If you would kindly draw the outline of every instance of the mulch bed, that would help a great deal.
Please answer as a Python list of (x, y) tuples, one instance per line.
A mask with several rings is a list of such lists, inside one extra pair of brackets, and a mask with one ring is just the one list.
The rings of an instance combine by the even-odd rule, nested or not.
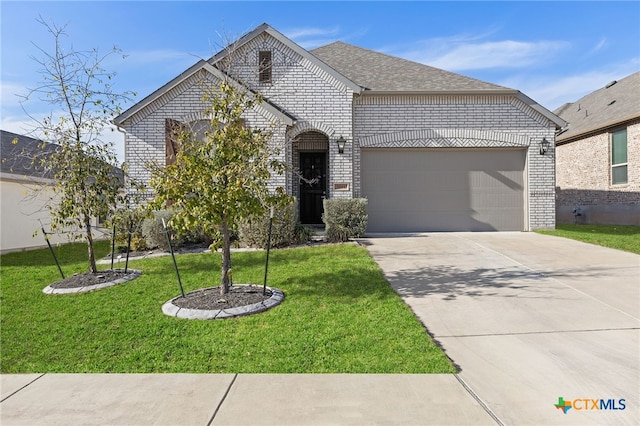
[(131, 275), (131, 269), (125, 273), (124, 270), (104, 270), (97, 273), (86, 272), (79, 274), (75, 274), (55, 283), (54, 283), (49, 286), (56, 289), (67, 288), (76, 288), (92, 286), (110, 282)]
[(182, 308), (208, 310), (219, 310), (251, 305), (257, 303), (267, 300), (272, 296), (272, 292), (268, 288), (265, 295), (263, 295), (263, 287), (255, 285), (242, 285), (238, 286), (231, 286), (228, 293), (223, 296), (220, 293), (220, 287), (214, 287), (198, 290), (188, 293), (183, 297), (176, 298), (171, 302), (176, 306)]

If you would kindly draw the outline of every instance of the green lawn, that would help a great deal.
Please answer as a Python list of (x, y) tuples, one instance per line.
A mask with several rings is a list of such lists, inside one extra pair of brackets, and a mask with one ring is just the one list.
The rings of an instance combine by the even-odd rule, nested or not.
[[(0, 365), (2, 373), (58, 372), (79, 373), (148, 373), (152, 372), (227, 373), (453, 373), (455, 369), (445, 355), (433, 342), (409, 309), (393, 291), (365, 249), (352, 245), (329, 245), (320, 247), (277, 250), (271, 252), (268, 285), (284, 290), (285, 298), (282, 304), (264, 313), (227, 320), (185, 320), (165, 316), (160, 309), (163, 303), (180, 294), (170, 256), (130, 262), (130, 267), (143, 270), (142, 276), (130, 282), (94, 292), (74, 295), (44, 295), (41, 289), (59, 279), (59, 273), (47, 249), (1, 256)], [(219, 278), (219, 257), (216, 253), (177, 256), (185, 291), (216, 285)], [(264, 252), (233, 254), (234, 282), (262, 284), (264, 272)], [(68, 245), (55, 248), (66, 274), (85, 271), (85, 245)], [(109, 251), (106, 243), (99, 243), (98, 251), (102, 256)]]
[(536, 231), (542, 234), (558, 236), (577, 240), (589, 243), (639, 254), (640, 254), (640, 226), (606, 225), (572, 225), (564, 224), (557, 226), (555, 230), (544, 230)]

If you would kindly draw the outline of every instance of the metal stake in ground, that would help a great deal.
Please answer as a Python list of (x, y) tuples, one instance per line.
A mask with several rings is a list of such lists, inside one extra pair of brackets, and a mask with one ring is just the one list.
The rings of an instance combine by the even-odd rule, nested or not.
[(182, 297), (183, 297), (184, 299), (185, 295), (183, 288), (176, 261), (169, 234), (167, 230), (166, 223), (164, 218), (162, 218), (162, 222), (164, 230), (167, 240), (170, 251), (171, 256), (172, 256), (174, 267), (178, 281)]
[(130, 217), (130, 222), (128, 232), (127, 252), (124, 272), (127, 273), (128, 267), (129, 256), (130, 252), (131, 242), (133, 230), (133, 217)]
[(42, 232), (45, 239), (53, 257), (59, 271), (63, 280), (65, 277), (63, 272), (58, 261), (54, 251), (51, 245), (49, 240), (48, 235), (44, 229), (44, 227), (40, 219), (39, 220), (41, 227)]
[(269, 226), (266, 253), (266, 257), (265, 272), (263, 286), (263, 295), (266, 295), (266, 286), (268, 270), (269, 257), (271, 241), (272, 227), (274, 212), (274, 208), (271, 206), (270, 211)]
[(114, 261), (115, 247), (116, 227), (115, 222), (114, 222), (112, 234), (112, 238), (111, 257), (111, 270), (115, 269), (114, 268)]

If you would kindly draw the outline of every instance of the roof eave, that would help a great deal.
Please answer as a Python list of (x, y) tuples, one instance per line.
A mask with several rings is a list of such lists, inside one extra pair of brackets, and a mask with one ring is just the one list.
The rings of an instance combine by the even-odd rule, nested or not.
[(201, 59), (193, 65), (176, 77), (150, 94), (134, 105), (113, 119), (113, 123), (120, 128), (124, 123), (124, 122), (132, 117), (159, 98), (188, 78), (202, 69), (203, 65), (207, 63), (207, 62)]
[[(264, 110), (278, 118), (283, 124), (290, 126), (295, 125), (295, 118), (291, 116), (264, 98), (261, 103), (257, 105), (257, 108), (263, 108)], [(247, 91), (253, 94), (256, 94), (252, 90), (226, 75), (216, 67), (207, 62), (206, 61), (202, 68), (207, 70), (221, 79), (226, 79), (238, 89)]]
[(478, 90), (371, 90), (367, 89), (362, 92), (362, 95), (514, 95), (518, 93), (518, 91), (511, 89), (500, 89)]
[(570, 133), (570, 129), (566, 134), (556, 136), (556, 144), (564, 144), (576, 141), (592, 134), (606, 131), (616, 127), (619, 127), (627, 123), (640, 119), (640, 112), (639, 112), (623, 118), (610, 121), (574, 134)]
[(554, 123), (556, 125), (556, 129), (558, 130), (566, 126), (568, 123), (564, 120), (546, 108), (536, 102), (521, 92), (517, 91), (516, 97), (527, 104), (532, 108)]
[[(201, 60), (175, 78), (166, 84), (146, 97), (141, 101), (114, 119), (113, 122), (116, 126), (121, 127), (125, 121), (129, 119), (149, 105), (181, 83), (203, 69), (220, 79), (226, 79), (233, 82), (236, 87), (242, 87), (249, 90), (224, 74), (224, 73), (206, 61)], [(277, 117), (285, 124), (290, 125), (294, 125), (294, 119), (267, 101), (265, 101), (259, 106), (273, 115)]]

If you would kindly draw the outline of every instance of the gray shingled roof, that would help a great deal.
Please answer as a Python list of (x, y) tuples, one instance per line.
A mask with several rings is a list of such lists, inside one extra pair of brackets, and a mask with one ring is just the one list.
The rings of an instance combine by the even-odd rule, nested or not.
[[(40, 140), (6, 131), (0, 130), (1, 143), (0, 172), (7, 173), (19, 176), (23, 178), (31, 177), (53, 179), (53, 174), (51, 170), (44, 171), (42, 167), (33, 164), (34, 158), (50, 155), (59, 147), (55, 144), (44, 142)], [(124, 182), (124, 173), (121, 168), (112, 166), (113, 174), (122, 182)]]
[(575, 102), (565, 104), (553, 112), (569, 123), (565, 128), (567, 130), (558, 135), (556, 139), (558, 143), (570, 140), (584, 134), (621, 124), (626, 121), (640, 117), (640, 72), (637, 72), (617, 81), (613, 85), (599, 89), (587, 95)]
[(505, 87), (485, 82), (418, 63), (355, 46), (339, 41), (309, 51), (315, 56), (337, 71), (358, 84), (372, 91), (387, 92), (401, 91), (405, 92), (470, 91), (481, 91), (512, 90)]
[[(34, 158), (39, 155), (45, 155), (51, 153), (56, 149), (56, 145), (45, 143), (36, 139), (6, 131), (0, 130), (1, 140), (1, 150), (0, 172), (12, 174), (27, 177), (51, 178), (51, 173), (46, 173), (36, 168), (32, 163)], [(17, 143), (13, 142), (17, 139)]]

